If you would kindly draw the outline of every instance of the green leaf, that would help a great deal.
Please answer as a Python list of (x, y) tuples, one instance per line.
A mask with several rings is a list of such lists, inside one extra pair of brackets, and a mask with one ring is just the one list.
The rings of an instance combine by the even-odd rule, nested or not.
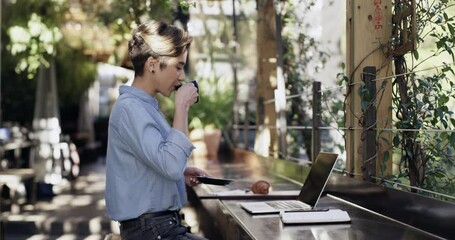
[(414, 58), (417, 60), (419, 59), (419, 54), (417, 50), (414, 50), (413, 53)]
[(437, 49), (439, 49), (444, 45), (442, 41), (442, 40), (438, 41), (437, 40), (436, 45)]
[(450, 142), (455, 143), (455, 132), (452, 132), (450, 135)]
[(395, 147), (398, 147), (400, 144), (400, 137), (399, 136), (395, 136), (393, 139), (393, 143)]
[(444, 95), (442, 96), (438, 99), (438, 102), (439, 106), (442, 106), (449, 102), (449, 100), (450, 100), (448, 96)]
[(361, 106), (362, 112), (365, 112), (368, 106), (368, 102), (366, 101), (361, 101)]
[(447, 132), (443, 132), (440, 134), (441, 138), (446, 139), (447, 139), (449, 138), (449, 134)]
[(455, 30), (452, 24), (449, 24), (447, 25), (451, 35), (453, 35), (451, 36), (455, 35)]
[(446, 176), (447, 175), (442, 172), (438, 171), (439, 172), (436, 172), (432, 175), (438, 178), (442, 178)]
[(385, 151), (384, 154), (384, 162), (386, 162), (390, 160), (390, 155), (389, 151)]

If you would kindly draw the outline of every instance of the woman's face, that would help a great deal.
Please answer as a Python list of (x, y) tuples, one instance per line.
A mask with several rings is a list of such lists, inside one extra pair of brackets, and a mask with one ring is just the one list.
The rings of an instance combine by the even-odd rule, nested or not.
[(180, 82), (185, 80), (184, 66), (186, 63), (187, 55), (187, 51), (184, 51), (180, 56), (176, 57), (169, 58), (166, 66), (162, 69), (158, 67), (156, 68), (155, 73), (158, 81), (158, 85), (157, 92), (159, 92), (165, 96), (169, 97), (173, 91), (175, 91), (177, 85), (181, 84)]

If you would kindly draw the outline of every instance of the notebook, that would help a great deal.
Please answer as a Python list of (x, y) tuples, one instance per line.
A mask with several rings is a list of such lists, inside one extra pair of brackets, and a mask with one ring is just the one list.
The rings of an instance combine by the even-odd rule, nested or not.
[(253, 214), (270, 213), (279, 213), (284, 211), (307, 210), (314, 209), (319, 199), (328, 180), (337, 159), (338, 155), (334, 153), (320, 152), (315, 162), (312, 166), (308, 175), (301, 189), (297, 200), (262, 201), (246, 202), (240, 203), (240, 206), (248, 212)]

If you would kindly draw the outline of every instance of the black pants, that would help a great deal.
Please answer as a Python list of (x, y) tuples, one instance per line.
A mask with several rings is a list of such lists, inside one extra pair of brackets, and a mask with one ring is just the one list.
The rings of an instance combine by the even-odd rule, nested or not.
[(147, 240), (151, 239), (168, 240), (172, 240), (176, 239), (181, 240), (201, 240), (206, 239), (191, 234), (187, 232), (187, 228), (181, 225), (181, 219), (178, 211), (164, 211), (166, 212), (154, 213), (146, 213), (135, 219), (120, 222), (120, 229), (122, 240)]

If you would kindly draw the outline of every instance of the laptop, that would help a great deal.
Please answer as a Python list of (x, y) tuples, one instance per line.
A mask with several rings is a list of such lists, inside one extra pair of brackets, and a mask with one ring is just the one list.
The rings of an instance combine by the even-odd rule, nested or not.
[(338, 155), (334, 153), (320, 152), (315, 162), (312, 166), (308, 175), (301, 189), (297, 200), (262, 201), (248, 202), (241, 202), (240, 205), (243, 209), (252, 214), (277, 213), (285, 211), (313, 210), (316, 205), (328, 180), (337, 159)]

